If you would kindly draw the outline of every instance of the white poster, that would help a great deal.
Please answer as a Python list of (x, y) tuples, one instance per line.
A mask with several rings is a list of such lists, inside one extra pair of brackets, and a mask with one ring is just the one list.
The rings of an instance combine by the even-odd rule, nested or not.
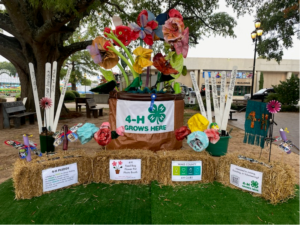
[(141, 159), (125, 159), (111, 159), (109, 163), (110, 179), (113, 180), (137, 180), (141, 179)]
[(135, 101), (121, 100), (117, 100), (116, 125), (116, 127), (125, 126), (125, 133), (142, 133), (146, 134), (157, 133), (162, 133), (174, 131), (174, 101), (155, 101), (153, 106), (153, 110), (150, 112), (150, 101)]
[(200, 181), (202, 177), (202, 161), (172, 161), (172, 181)]
[(54, 190), (72, 185), (78, 183), (78, 176), (77, 163), (72, 163), (74, 164), (70, 164), (58, 167), (51, 168), (44, 170), (42, 170), (43, 188), (43, 192)]
[(256, 171), (237, 166), (233, 164), (231, 164), (230, 171), (230, 183), (233, 185), (245, 190), (251, 191), (252, 192), (261, 194), (262, 192), (262, 179), (263, 173), (261, 172)]

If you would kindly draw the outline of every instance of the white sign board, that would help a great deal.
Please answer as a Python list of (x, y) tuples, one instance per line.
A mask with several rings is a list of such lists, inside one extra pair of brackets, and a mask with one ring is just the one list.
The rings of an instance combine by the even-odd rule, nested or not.
[(172, 181), (200, 181), (202, 177), (202, 161), (172, 161)]
[(44, 170), (42, 170), (43, 188), (43, 192), (51, 191), (54, 190), (72, 185), (78, 183), (78, 176), (77, 163), (72, 163), (74, 164), (70, 164), (58, 167), (51, 168)]
[(109, 163), (110, 179), (113, 180), (137, 180), (141, 179), (141, 159), (125, 159), (127, 160), (119, 159), (111, 159)]
[(117, 100), (116, 123), (116, 127), (125, 126), (125, 133), (140, 133), (147, 134), (158, 133), (162, 133), (174, 131), (174, 101), (155, 101), (153, 107), (152, 111), (149, 110), (150, 106), (150, 101), (135, 101), (121, 100)]
[(231, 164), (230, 169), (230, 183), (233, 185), (245, 190), (260, 194), (262, 193), (262, 179), (263, 173), (261, 172), (256, 171), (237, 166), (233, 164)]

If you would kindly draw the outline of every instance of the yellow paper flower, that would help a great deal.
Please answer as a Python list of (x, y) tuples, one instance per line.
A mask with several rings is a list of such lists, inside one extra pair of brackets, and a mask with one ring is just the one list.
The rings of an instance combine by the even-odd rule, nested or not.
[(204, 116), (199, 113), (198, 113), (194, 115), (188, 120), (188, 125), (192, 133), (193, 132), (198, 131), (202, 131), (206, 130), (209, 124), (209, 122)]
[(140, 46), (133, 51), (133, 54), (137, 55), (136, 56), (135, 61), (133, 65), (133, 69), (139, 74), (141, 74), (144, 67), (147, 67), (152, 65), (153, 64), (151, 60), (150, 62), (151, 57), (151, 53), (154, 51), (151, 49), (147, 49)]

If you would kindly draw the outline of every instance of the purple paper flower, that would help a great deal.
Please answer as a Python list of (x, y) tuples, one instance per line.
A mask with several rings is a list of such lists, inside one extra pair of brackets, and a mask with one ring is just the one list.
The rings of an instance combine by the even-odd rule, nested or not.
[(281, 109), (281, 103), (275, 100), (271, 100), (267, 105), (267, 109), (269, 112), (273, 114), (279, 112)]

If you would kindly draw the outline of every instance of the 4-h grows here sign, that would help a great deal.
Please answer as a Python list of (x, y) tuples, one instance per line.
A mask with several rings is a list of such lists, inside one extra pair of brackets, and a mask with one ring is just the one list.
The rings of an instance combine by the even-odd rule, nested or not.
[(174, 131), (174, 101), (155, 101), (153, 107), (152, 111), (149, 110), (150, 106), (150, 101), (135, 101), (121, 100), (117, 100), (116, 123), (117, 127), (121, 126), (125, 126), (125, 132), (130, 133), (141, 133), (145, 134), (162, 133)]

